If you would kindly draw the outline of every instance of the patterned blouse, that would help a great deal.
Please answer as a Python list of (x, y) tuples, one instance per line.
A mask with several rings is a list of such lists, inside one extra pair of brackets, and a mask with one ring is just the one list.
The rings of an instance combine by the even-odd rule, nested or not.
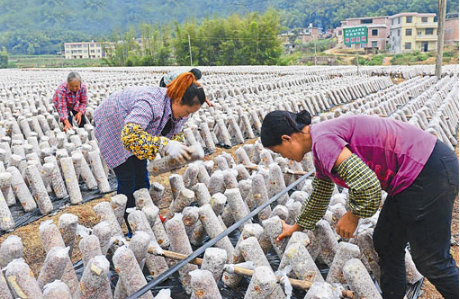
[(86, 106), (88, 103), (87, 92), (87, 88), (85, 84), (81, 84), (80, 89), (75, 93), (71, 91), (68, 87), (68, 83), (64, 82), (57, 89), (52, 99), (55, 106), (59, 114), (60, 120), (63, 121), (68, 118), (69, 112), (73, 110), (73, 111), (82, 112), (82, 114), (86, 114)]
[[(166, 89), (158, 87), (130, 87), (114, 93), (101, 103), (94, 113), (94, 117), (95, 135), (98, 141), (101, 153), (107, 164), (112, 169), (124, 163), (130, 156), (134, 155), (140, 159), (154, 159), (158, 151), (171, 139), (182, 141), (184, 136), (180, 133), (183, 125), (189, 118), (183, 118), (175, 121), (172, 117), (171, 102), (170, 98), (166, 94)], [(161, 133), (167, 123), (172, 118), (172, 127), (169, 133), (162, 137)]]

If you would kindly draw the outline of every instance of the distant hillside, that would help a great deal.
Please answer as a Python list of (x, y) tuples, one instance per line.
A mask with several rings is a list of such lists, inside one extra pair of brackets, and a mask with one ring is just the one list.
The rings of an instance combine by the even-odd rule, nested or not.
[[(289, 27), (305, 27), (310, 23), (326, 29), (340, 25), (340, 21), (349, 17), (384, 15), (389, 15), (405, 11), (436, 12), (437, 8), (437, 0), (278, 0), (171, 0), (167, 1), (151, 0), (75, 0), (71, 1), (59, 0), (0, 0), (0, 48), (4, 45), (11, 53), (34, 54), (57, 53), (63, 41), (96, 39), (101, 38), (108, 38), (112, 32), (125, 32), (132, 26), (137, 29), (140, 23), (159, 23), (182, 22), (188, 19), (195, 18), (199, 21), (208, 16), (216, 15), (225, 16), (235, 13), (243, 14), (249, 12), (258, 11), (262, 12), (271, 6), (282, 12), (282, 24)], [(448, 12), (458, 11), (458, 1), (448, 0)]]

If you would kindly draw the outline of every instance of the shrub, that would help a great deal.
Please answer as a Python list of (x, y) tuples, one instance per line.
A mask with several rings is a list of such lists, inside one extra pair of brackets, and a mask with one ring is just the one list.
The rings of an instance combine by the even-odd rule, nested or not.
[(371, 65), (382, 65), (383, 63), (384, 56), (382, 55), (377, 55), (373, 57), (372, 58), (369, 62), (368, 64)]
[(455, 56), (453, 55), (455, 55), (453, 51), (444, 51), (443, 53), (443, 57), (446, 57), (451, 58)]

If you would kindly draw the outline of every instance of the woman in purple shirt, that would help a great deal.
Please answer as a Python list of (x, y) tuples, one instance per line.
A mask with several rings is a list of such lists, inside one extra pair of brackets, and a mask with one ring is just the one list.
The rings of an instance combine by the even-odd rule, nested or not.
[(382, 189), (389, 193), (381, 211), (373, 237), (381, 269), (381, 286), (384, 298), (403, 298), (406, 290), (405, 247), (409, 243), (414, 261), (418, 270), (431, 281), (445, 298), (459, 298), (459, 283), (458, 268), (450, 253), (451, 227), (453, 204), (458, 194), (459, 178), (459, 164), (456, 154), (434, 136), (411, 125), (395, 120), (373, 116), (347, 116), (311, 125), (311, 116), (306, 110), (296, 114), (286, 111), (273, 111), (266, 116), (263, 122), (261, 137), (264, 146), (292, 160), (301, 161), (306, 153), (312, 152), (316, 171), (311, 196), (304, 202), (301, 213), (293, 226), (283, 223), (283, 231), (279, 239), (290, 235), (295, 231), (314, 228), (317, 221), (323, 217), (329, 203), (335, 184), (349, 189), (349, 210), (337, 223), (336, 231), (344, 238), (352, 238), (360, 218), (371, 217), (379, 208)]

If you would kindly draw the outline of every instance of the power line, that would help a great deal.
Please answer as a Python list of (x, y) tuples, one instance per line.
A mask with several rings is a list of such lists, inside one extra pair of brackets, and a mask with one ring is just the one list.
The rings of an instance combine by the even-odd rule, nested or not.
[(200, 37), (194, 38), (190, 37), (191, 40), (204, 40), (208, 39), (221, 40), (270, 40), (268, 41), (278, 40), (278, 38), (277, 37), (269, 38), (247, 38), (243, 37), (239, 38), (233, 38), (215, 37)]

